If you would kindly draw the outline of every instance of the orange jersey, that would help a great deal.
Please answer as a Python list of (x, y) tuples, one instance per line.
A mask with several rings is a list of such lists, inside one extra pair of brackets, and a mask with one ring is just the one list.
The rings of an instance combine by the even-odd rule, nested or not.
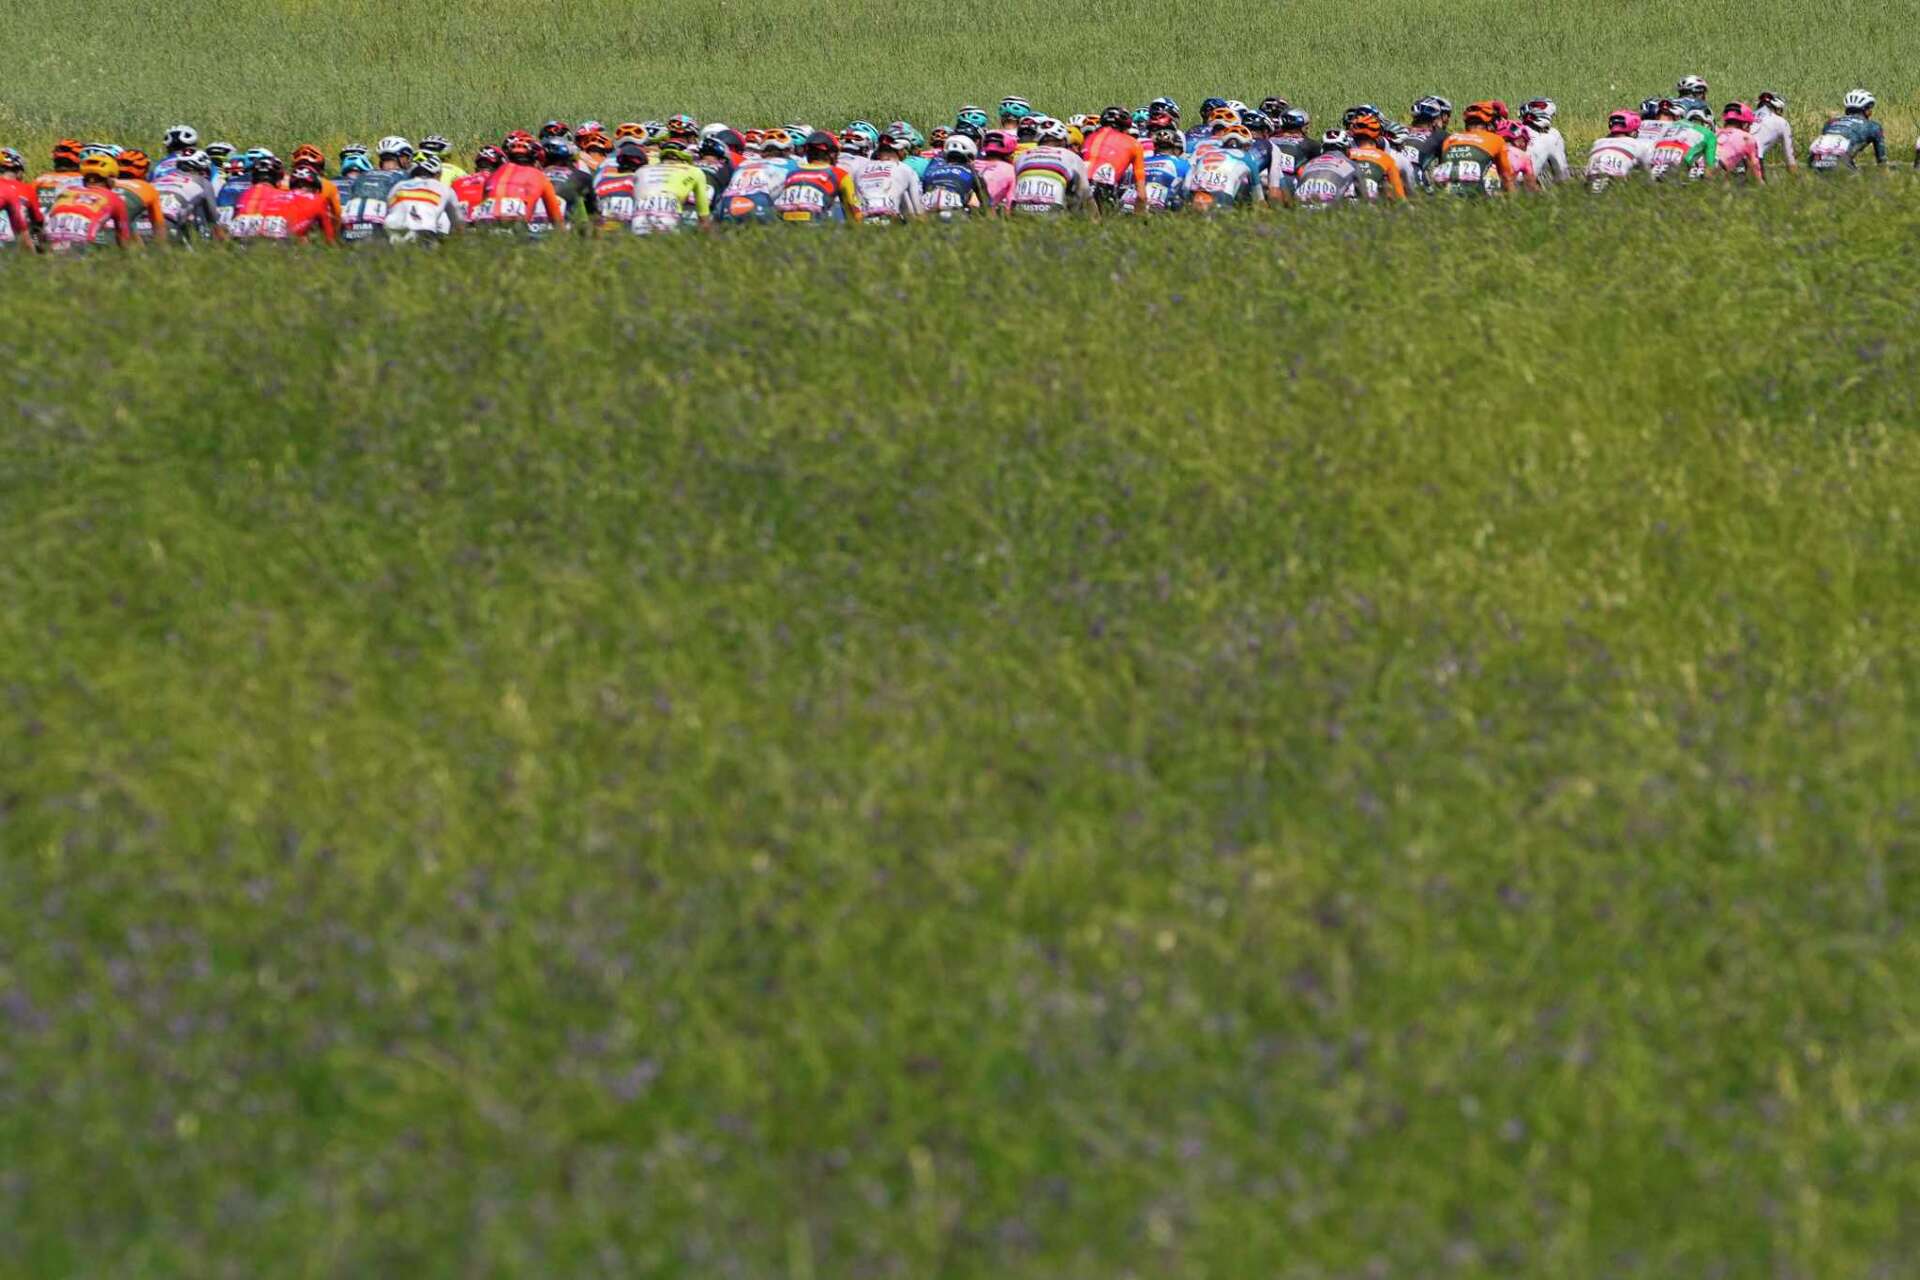
[(82, 185), (61, 187), (47, 218), (48, 241), (56, 252), (65, 252), (111, 242), (107, 238), (109, 224), (113, 227), (113, 243), (125, 246), (132, 241), (131, 217), (121, 196), (110, 188)]
[(1462, 130), (1448, 135), (1440, 149), (1443, 161), (1465, 158), (1470, 163), (1494, 166), (1505, 190), (1512, 190), (1516, 184), (1515, 172), (1508, 143), (1492, 130), (1476, 127)]
[(485, 196), (476, 215), (476, 221), (502, 223), (525, 223), (533, 220), (536, 205), (543, 206), (548, 220), (555, 224), (563, 223), (565, 216), (564, 209), (547, 174), (534, 166), (509, 163), (495, 170), (487, 182)]
[(1090, 183), (1095, 186), (1114, 186), (1129, 182), (1137, 188), (1144, 188), (1146, 180), (1144, 151), (1139, 141), (1126, 131), (1102, 126), (1086, 136), (1083, 148)]
[(338, 185), (333, 180), (323, 176), (320, 181), (321, 185), (320, 194), (327, 213), (336, 227), (345, 225), (344, 212)]
[(1407, 195), (1397, 162), (1391, 154), (1377, 146), (1357, 143), (1349, 149), (1349, 158), (1359, 169), (1365, 197), (1369, 199), (1406, 199)]
[(45, 172), (34, 179), (33, 187), (39, 204), (43, 212), (50, 212), (60, 192), (68, 188), (82, 185), (82, 177), (76, 170)]
[[(115, 181), (115, 187), (125, 198), (131, 195), (128, 205), (133, 217), (133, 229), (136, 234), (143, 234), (151, 243), (164, 241), (166, 228), (158, 191), (149, 183), (141, 179), (121, 178)], [(134, 208), (136, 201), (140, 208)]]

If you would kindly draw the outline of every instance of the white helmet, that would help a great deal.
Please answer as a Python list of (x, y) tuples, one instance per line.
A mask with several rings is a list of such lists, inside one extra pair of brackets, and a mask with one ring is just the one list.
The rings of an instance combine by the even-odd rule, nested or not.
[(1557, 114), (1557, 104), (1550, 98), (1535, 98), (1523, 104), (1522, 112), (1523, 118), (1538, 118), (1550, 123), (1554, 120)]
[(1228, 99), (1226, 105), (1236, 112), (1244, 116), (1249, 110), (1247, 104), (1239, 100)]
[(971, 162), (978, 156), (978, 148), (971, 138), (963, 134), (956, 133), (949, 136), (944, 145), (943, 154), (948, 158), (956, 158)]
[(1064, 145), (1070, 141), (1066, 125), (1056, 118), (1048, 117), (1039, 122), (1037, 136), (1040, 141)]
[(1708, 84), (1703, 78), (1697, 75), (1688, 75), (1681, 78), (1676, 85), (1676, 90), (1681, 97), (1703, 97), (1708, 91)]
[(438, 178), (443, 168), (440, 158), (432, 152), (422, 152), (414, 160), (412, 164), (412, 172), (430, 178)]
[(1861, 110), (1871, 110), (1876, 104), (1876, 99), (1872, 93), (1863, 89), (1856, 89), (1845, 94), (1844, 105), (1848, 111)]
[(390, 135), (377, 142), (376, 155), (401, 157), (413, 154), (414, 148), (406, 138), (395, 135)]
[(165, 144), (168, 151), (190, 150), (198, 146), (199, 136), (196, 130), (190, 126), (182, 124), (173, 126), (166, 131)]
[(712, 137), (721, 132), (728, 130), (730, 126), (718, 121), (709, 123), (700, 129), (699, 134), (702, 139)]

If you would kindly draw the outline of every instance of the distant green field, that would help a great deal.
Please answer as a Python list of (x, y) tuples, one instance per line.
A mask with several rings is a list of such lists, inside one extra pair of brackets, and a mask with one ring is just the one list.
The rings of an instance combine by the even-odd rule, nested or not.
[(0, 1272), (24, 1276), (1899, 1276), (1920, 1249), (1919, 539), (1913, 190), (1901, 178), (1201, 223), (1004, 226), (411, 253), (223, 253), (0, 264), (10, 355), (0, 470)]
[(1278, 91), (1324, 115), (1366, 99), (1400, 112), (1417, 95), (1555, 97), (1568, 112), (1569, 136), (1594, 136), (1606, 110), (1669, 89), (1681, 73), (1706, 74), (1719, 100), (1781, 90), (1809, 128), (1857, 83), (1874, 89), (1905, 156), (1911, 152), (1920, 82), (1904, 44), (1874, 34), (1904, 19), (1879, 0), (1764, 5), (1718, 0), (1682, 7), (1646, 0), (1501, 11), (1473, 19), (1436, 0), (1352, 4), (1310, 0), (1278, 10), (1212, 0), (1168, 6), (1123, 0), (1069, 6), (975, 1), (918, 9), (872, 0), (668, 0), (642, 9), (613, 0), (247, 0), (15, 0), (0, 12), (0, 136), (40, 149), (67, 131), (152, 140), (178, 119), (245, 145), (443, 131), (464, 147), (557, 114), (573, 120), (661, 117), (676, 111), (770, 125), (798, 114), (834, 123), (899, 115), (935, 124), (962, 105), (1019, 91), (1059, 115), (1170, 93), (1190, 107), (1212, 92), (1253, 99)]

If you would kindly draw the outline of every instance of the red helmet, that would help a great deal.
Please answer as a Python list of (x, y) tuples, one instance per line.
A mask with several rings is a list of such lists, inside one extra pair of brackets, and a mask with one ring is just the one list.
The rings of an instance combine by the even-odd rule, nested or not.
[(518, 130), (506, 136), (500, 148), (507, 160), (514, 163), (531, 164), (537, 159), (539, 150), (537, 142), (532, 135), (523, 130)]
[(572, 138), (572, 129), (566, 122), (555, 119), (547, 122), (540, 127), (539, 138), (544, 139), (555, 137), (561, 137)]
[(507, 157), (501, 148), (494, 146), (486, 146), (479, 149), (475, 156), (475, 169), (484, 171), (496, 169), (507, 162)]

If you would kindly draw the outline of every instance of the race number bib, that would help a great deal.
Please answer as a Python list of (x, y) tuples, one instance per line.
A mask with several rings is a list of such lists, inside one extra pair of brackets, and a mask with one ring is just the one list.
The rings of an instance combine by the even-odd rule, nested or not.
[(1809, 163), (1813, 169), (1822, 170), (1835, 168), (1849, 160), (1851, 148), (1847, 138), (1839, 134), (1822, 134), (1815, 138), (1810, 149)]
[(48, 222), (48, 234), (50, 239), (57, 242), (84, 243), (90, 240), (92, 235), (92, 223), (85, 215), (71, 212), (55, 213)]
[(1056, 206), (1064, 203), (1064, 191), (1058, 179), (1043, 174), (1017, 178), (1013, 194), (1013, 203), (1032, 206)]
[(1109, 163), (1102, 163), (1093, 172), (1090, 179), (1093, 184), (1105, 186), (1113, 185), (1117, 179), (1113, 165)]

